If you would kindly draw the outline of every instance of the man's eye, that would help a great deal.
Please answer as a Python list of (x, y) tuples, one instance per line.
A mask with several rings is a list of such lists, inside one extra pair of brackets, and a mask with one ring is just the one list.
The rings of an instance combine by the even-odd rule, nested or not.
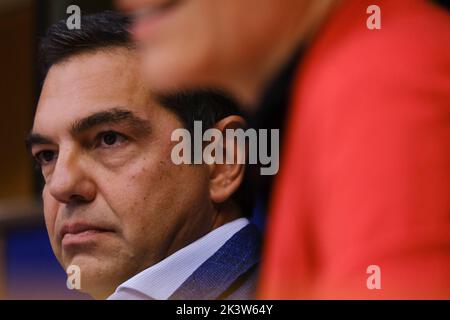
[(37, 153), (36, 152), (35, 158), (38, 164), (42, 166), (48, 164), (53, 161), (56, 157), (56, 152), (49, 150), (44, 150)]
[(99, 140), (100, 146), (106, 147), (110, 147), (117, 146), (127, 141), (126, 137), (116, 132), (104, 132), (99, 134)]

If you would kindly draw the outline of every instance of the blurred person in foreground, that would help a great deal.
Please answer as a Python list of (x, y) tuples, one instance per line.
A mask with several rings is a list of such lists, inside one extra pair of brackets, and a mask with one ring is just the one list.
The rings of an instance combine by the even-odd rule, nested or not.
[[(68, 30), (64, 20), (50, 27), (40, 46), (45, 80), (38, 104), (32, 131), (28, 139), (28, 145), (45, 178), (43, 193), (45, 220), (53, 251), (63, 267), (76, 266), (80, 269), (81, 290), (98, 299), (252, 299), (259, 257), (259, 236), (256, 227), (248, 221), (245, 207), (236, 194), (242, 183), (244, 164), (175, 164), (171, 155), (175, 142), (171, 140), (172, 133), (179, 128), (192, 129), (194, 120), (202, 121), (203, 129), (214, 127), (222, 132), (229, 128), (242, 128), (245, 123), (233, 101), (226, 96), (214, 91), (176, 92), (163, 95), (152, 93), (145, 87), (140, 76), (137, 53), (128, 36), (128, 20), (119, 13), (106, 12), (83, 17), (81, 30)], [(223, 153), (227, 152), (228, 144), (223, 146)]]
[[(147, 84), (165, 90), (211, 85), (223, 87), (239, 97), (246, 110), (253, 113), (254, 121), (262, 128), (281, 128), (283, 139), (280, 172), (260, 193), (259, 199), (270, 200), (267, 234), (260, 287), (261, 298), (450, 298), (450, 16), (448, 11), (433, 1), (297, 0), (118, 0), (119, 7), (136, 18), (132, 31), (140, 47)], [(373, 14), (378, 14), (380, 29), (370, 27)]]

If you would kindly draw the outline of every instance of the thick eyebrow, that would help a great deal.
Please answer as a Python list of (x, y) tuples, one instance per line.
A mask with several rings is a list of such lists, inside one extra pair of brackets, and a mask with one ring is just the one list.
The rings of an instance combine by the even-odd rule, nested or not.
[(33, 133), (32, 131), (27, 137), (25, 141), (26, 146), (27, 150), (31, 152), (31, 148), (35, 145), (41, 145), (54, 144), (54, 142), (49, 138), (37, 133)]
[[(140, 133), (147, 134), (150, 130), (150, 126), (149, 122), (137, 116), (128, 110), (120, 108), (113, 108), (108, 110), (94, 113), (73, 123), (71, 127), (71, 134), (75, 136), (80, 134), (97, 126), (107, 124), (116, 124), (123, 123)], [(26, 139), (26, 146), (29, 151), (35, 145), (56, 144), (51, 139), (39, 133), (31, 132)]]
[(115, 124), (124, 123), (130, 127), (142, 133), (148, 133), (150, 127), (149, 122), (137, 116), (130, 111), (125, 109), (119, 108), (113, 108), (108, 110), (95, 113), (85, 118), (78, 120), (72, 125), (71, 130), (72, 135), (78, 135), (97, 126), (107, 124)]

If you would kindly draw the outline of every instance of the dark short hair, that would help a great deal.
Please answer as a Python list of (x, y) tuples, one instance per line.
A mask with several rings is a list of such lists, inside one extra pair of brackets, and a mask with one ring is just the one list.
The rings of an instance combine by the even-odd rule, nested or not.
[[(112, 11), (105, 11), (100, 13), (81, 16), (81, 29), (68, 30), (65, 20), (61, 20), (50, 27), (40, 42), (39, 51), (40, 68), (43, 80), (52, 66), (79, 54), (120, 47), (134, 49), (128, 30), (130, 23), (128, 16)], [(194, 90), (156, 94), (156, 99), (161, 105), (174, 113), (188, 130), (193, 134), (194, 121), (202, 121), (202, 129), (206, 130), (213, 127), (215, 123), (228, 116), (240, 114), (237, 102), (223, 91), (215, 89)], [(251, 215), (253, 201), (247, 179), (245, 179), (233, 197), (241, 208), (245, 216)]]
[(133, 48), (134, 46), (129, 36), (128, 29), (130, 25), (130, 19), (126, 16), (116, 12), (110, 11), (103, 12), (89, 15), (81, 14), (81, 28), (70, 30), (66, 24), (66, 20), (61, 20), (49, 27), (45, 35), (41, 40), (38, 50), (41, 73), (44, 79), (50, 67), (61, 62), (73, 56), (86, 52), (93, 52), (100, 49), (104, 50), (108, 48), (121, 47)]

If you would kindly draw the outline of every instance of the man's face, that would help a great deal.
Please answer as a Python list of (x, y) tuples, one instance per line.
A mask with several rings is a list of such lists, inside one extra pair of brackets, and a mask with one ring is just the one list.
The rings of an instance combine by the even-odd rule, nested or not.
[(45, 219), (52, 247), (58, 259), (64, 268), (75, 265), (81, 268), (81, 289), (97, 298), (103, 298), (114, 290), (119, 284), (209, 231), (214, 216), (208, 188), (209, 171), (206, 166), (173, 165), (170, 157), (173, 144), (170, 140), (172, 131), (183, 126), (176, 116), (156, 103), (144, 87), (139, 76), (135, 53), (126, 49), (112, 49), (107, 51), (83, 54), (53, 66), (48, 73), (39, 102), (31, 137), (32, 153), (40, 160), (46, 184), (43, 190)]
[[(255, 70), (269, 57), (279, 54), (274, 52), (276, 42), (287, 37), (292, 37), (293, 29), (299, 24), (298, 17), (311, 0), (141, 0), (117, 0), (119, 7), (128, 12), (141, 12), (132, 30), (133, 34), (142, 47), (142, 56), (148, 84), (166, 90), (175, 87), (187, 87), (211, 85), (226, 86), (228, 81), (249, 80), (236, 78), (242, 75), (248, 76), (250, 70)], [(250, 76), (260, 77), (259, 73)]]

